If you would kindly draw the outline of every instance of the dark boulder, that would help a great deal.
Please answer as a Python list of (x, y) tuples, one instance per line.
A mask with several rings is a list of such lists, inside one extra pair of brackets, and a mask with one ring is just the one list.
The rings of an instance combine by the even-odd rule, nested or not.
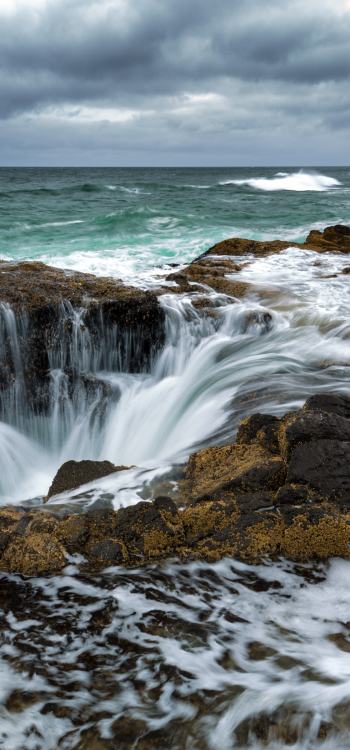
[(291, 452), (287, 474), (287, 481), (292, 484), (300, 484), (305, 485), (317, 492), (320, 497), (331, 500), (350, 503), (350, 441), (345, 441), (333, 439), (323, 440), (310, 440), (309, 442), (297, 445)]
[(326, 440), (331, 439), (343, 441), (350, 441), (350, 420), (335, 413), (331, 413), (326, 411), (302, 411), (293, 415), (289, 415), (286, 419), (282, 421), (279, 433), (281, 453), (288, 459), (291, 452), (296, 445), (309, 442), (311, 440)]
[(118, 471), (126, 470), (129, 467), (117, 466), (108, 461), (99, 461), (83, 460), (81, 461), (67, 461), (60, 467), (54, 478), (47, 495), (47, 500), (53, 496), (63, 492), (75, 489), (80, 486), (101, 478)]
[(307, 487), (300, 485), (296, 485), (286, 484), (281, 486), (277, 492), (275, 498), (275, 502), (277, 506), (290, 505), (299, 505), (307, 502), (308, 498)]
[(306, 411), (318, 411), (335, 414), (345, 418), (350, 419), (350, 397), (342, 394), (334, 394), (325, 393), (321, 394), (316, 394), (307, 399), (303, 408)]
[(91, 561), (95, 561), (106, 565), (116, 563), (114, 564), (123, 563), (126, 557), (125, 548), (121, 543), (111, 539), (106, 539), (95, 543), (94, 543), (88, 548), (87, 553)]
[(256, 441), (273, 453), (278, 452), (279, 447), (278, 436), (278, 431), (280, 420), (275, 416), (267, 414), (257, 413), (242, 420), (239, 426), (236, 439), (236, 442), (240, 444), (250, 444)]

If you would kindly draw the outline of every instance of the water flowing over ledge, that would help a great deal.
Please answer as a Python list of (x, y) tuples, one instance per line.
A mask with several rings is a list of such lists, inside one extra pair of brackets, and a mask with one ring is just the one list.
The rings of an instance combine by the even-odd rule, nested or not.
[[(285, 242), (257, 243), (246, 240), (227, 240), (186, 268), (170, 274), (158, 291), (159, 302), (155, 293), (122, 286), (119, 282), (51, 269), (41, 264), (2, 264), (0, 271), (1, 408), (0, 495), (2, 502), (16, 502), (46, 494), (58, 466), (68, 459), (109, 460), (118, 465), (133, 465), (153, 470), (184, 461), (191, 450), (211, 442), (230, 441), (242, 416), (260, 408), (278, 415), (301, 404), (312, 393), (321, 389), (347, 391), (349, 359), (348, 316), (347, 236), (345, 226), (312, 234), (304, 246), (292, 248)], [(121, 494), (119, 479), (113, 491), (116, 506), (135, 497), (135, 475), (131, 475), (131, 493)]]
[[(281, 553), (299, 559), (350, 555), (348, 448), (350, 444), (349, 230), (340, 227), (312, 233), (303, 246), (234, 239), (221, 243), (192, 264), (152, 279), (152, 293), (104, 280), (101, 286), (90, 276), (63, 273), (35, 263), (0, 267), (1, 420), (0, 427), (0, 476), (2, 503), (0, 510), (0, 566), (23, 574), (0, 573), (0, 661), (1, 741), (8, 750), (130, 750), (152, 750), (166, 746), (178, 750), (251, 749), (346, 750), (349, 736), (349, 694), (348, 560), (291, 563), (278, 558)], [(68, 459), (110, 460), (119, 470), (79, 487), (68, 484), (66, 491), (42, 504), (57, 468)], [(25, 310), (15, 300), (26, 291), (28, 295)], [(232, 559), (234, 553), (255, 563)], [(35, 289), (38, 302), (29, 305)]]

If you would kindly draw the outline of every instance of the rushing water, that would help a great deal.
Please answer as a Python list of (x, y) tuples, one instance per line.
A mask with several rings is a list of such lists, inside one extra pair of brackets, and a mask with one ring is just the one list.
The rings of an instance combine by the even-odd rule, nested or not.
[(116, 275), (134, 284), (137, 279), (152, 281), (156, 267), (173, 262), (182, 263), (194, 258), (217, 241), (233, 235), (256, 239), (277, 237), (295, 240), (304, 238), (310, 229), (341, 222), (350, 223), (350, 168), (334, 168), (307, 170), (283, 169), (282, 175), (276, 175), (276, 169), (220, 169), (0, 169), (0, 257), (20, 259), (40, 259), (57, 266), (89, 271), (102, 275)]
[[(292, 248), (278, 255), (263, 259), (252, 259), (236, 277), (251, 283), (251, 293), (242, 301), (233, 302), (212, 292), (215, 316), (204, 316), (194, 308), (190, 298), (166, 294), (161, 298), (166, 314), (166, 342), (148, 371), (136, 374), (127, 373), (127, 361), (120, 360), (115, 334), (104, 334), (103, 325), (97, 344), (92, 345), (82, 316), (67, 308), (62, 309), (62, 340), (60, 346), (49, 352), (51, 367), (50, 409), (44, 417), (29, 405), (23, 383), (23, 363), (20, 355), (18, 326), (11, 310), (2, 309), (3, 333), (9, 333), (17, 377), (2, 399), (0, 482), (2, 502), (22, 501), (30, 497), (45, 494), (58, 467), (67, 459), (108, 459), (118, 465), (132, 465), (144, 469), (164, 471), (166, 467), (184, 461), (190, 451), (203, 444), (233, 439), (239, 418), (258, 409), (279, 414), (296, 407), (311, 393), (325, 389), (348, 392), (350, 355), (349, 296), (348, 276), (341, 273), (347, 262), (346, 257), (332, 254), (317, 256), (312, 252)], [(116, 506), (126, 500), (120, 492), (120, 482), (125, 486), (126, 475), (101, 480), (101, 492), (113, 493)], [(66, 320), (73, 320), (74, 336), (69, 341), (69, 357), (63, 340)], [(80, 377), (72, 388), (65, 367), (67, 357)], [(135, 477), (130, 473), (132, 492), (135, 498)], [(86, 381), (98, 384), (93, 390), (86, 389)]]
[(334, 561), (329, 567), (295, 566), (285, 562), (250, 567), (227, 559), (210, 566), (203, 563), (171, 564), (130, 571), (113, 568), (96, 577), (82, 577), (72, 563), (61, 576), (24, 582), (14, 576), (1, 579), (0, 600), (0, 673), (0, 746), (7, 750), (151, 750), (168, 747), (178, 750), (226, 750), (241, 749), (348, 750), (350, 727), (349, 703), (350, 697), (349, 562)]
[[(185, 263), (219, 239), (235, 234), (258, 238), (279, 237), (290, 239), (291, 247), (277, 256), (236, 259), (244, 265), (236, 278), (251, 284), (248, 296), (236, 302), (212, 292), (213, 314), (205, 316), (193, 305), (193, 296), (164, 294), (160, 299), (166, 314), (166, 342), (147, 368), (137, 374), (129, 372), (128, 357), (135, 344), (101, 328), (97, 343), (84, 327), (84, 313), (64, 305), (61, 312), (62, 336), (49, 351), (50, 373), (49, 405), (45, 416), (26, 398), (20, 342), (25, 340), (27, 321), (3, 304), (0, 308), (0, 346), (9, 346), (16, 376), (0, 399), (0, 503), (41, 502), (59, 465), (67, 459), (96, 458), (136, 467), (80, 489), (72, 499), (85, 505), (107, 498), (117, 507), (152, 495), (152, 484), (165, 479), (171, 486), (189, 453), (202, 445), (233, 441), (239, 418), (257, 410), (278, 414), (300, 405), (310, 394), (324, 390), (350, 392), (349, 276), (342, 273), (350, 261), (344, 256), (330, 253), (319, 255), (292, 246), (312, 228), (350, 219), (350, 169), (301, 173), (290, 170), (215, 170), (0, 170), (0, 257), (40, 259), (55, 265), (117, 276), (144, 286), (159, 285), (171, 262)], [(335, 561), (326, 566), (294, 566), (285, 562), (248, 567), (229, 560), (213, 565), (174, 563), (132, 571), (114, 568), (94, 577), (80, 573), (74, 557), (62, 576), (24, 581), (14, 576), (0, 576), (0, 747), (6, 750), (151, 750), (168, 746), (179, 750), (252, 749), (343, 750), (348, 749), (350, 692), (348, 563)], [(75, 335), (65, 340), (66, 325)]]

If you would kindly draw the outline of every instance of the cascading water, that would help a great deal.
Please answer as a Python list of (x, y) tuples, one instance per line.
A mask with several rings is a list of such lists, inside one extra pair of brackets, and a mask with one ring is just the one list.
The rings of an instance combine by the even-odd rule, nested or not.
[[(250, 262), (240, 273), (239, 278), (252, 283), (251, 294), (242, 301), (233, 301), (209, 291), (213, 305), (205, 316), (193, 304), (193, 298), (166, 294), (161, 299), (166, 315), (166, 337), (164, 345), (148, 366), (136, 373), (130, 371), (129, 363), (137, 354), (137, 341), (106, 325), (101, 315), (93, 335), (85, 323), (85, 310), (74, 310), (69, 304), (62, 305), (56, 334), (46, 344), (49, 368), (49, 386), (34, 382), (36, 397), (39, 392), (44, 405), (39, 409), (28, 385), (28, 360), (23, 355), (23, 343), (28, 335), (28, 318), (3, 305), (0, 310), (1, 345), (12, 365), (12, 372), (5, 373), (7, 385), (1, 396), (0, 459), (0, 493), (2, 502), (14, 502), (45, 494), (59, 465), (69, 459), (108, 459), (117, 464), (129, 464), (151, 470), (183, 461), (191, 450), (210, 441), (232, 440), (239, 418), (257, 409), (280, 414), (300, 404), (310, 393), (324, 389), (347, 390), (350, 356), (348, 310), (348, 288), (341, 276), (329, 278), (342, 270), (346, 261), (339, 256), (325, 255), (315, 263), (314, 253), (291, 248), (280, 255)], [(116, 495), (121, 479), (115, 478), (107, 482)]]
[[(118, 566), (96, 571), (79, 555), (69, 555), (62, 573), (28, 578), (0, 571), (0, 750), (152, 750), (166, 748), (180, 750), (350, 750), (349, 560), (296, 564), (284, 559), (246, 565), (231, 558), (210, 562), (166, 560), (136, 568)], [(52, 499), (41, 510), (60, 516), (89, 506), (126, 505), (158, 495), (172, 495), (188, 453), (202, 445), (233, 441), (238, 419), (256, 411), (279, 414), (300, 405), (309, 394), (326, 390), (350, 392), (349, 278), (349, 256), (291, 248), (276, 256), (235, 258), (242, 268), (235, 279), (251, 286), (248, 296), (235, 302), (204, 287), (186, 295), (163, 294), (166, 333), (157, 304), (144, 318), (144, 303), (130, 313), (128, 294), (123, 308), (55, 306), (57, 277), (34, 312), (30, 301), (41, 290), (27, 280), (27, 313), (0, 305), (0, 503), (40, 503), (60, 463), (71, 458), (107, 459), (134, 467)], [(350, 171), (347, 167), (326, 172), (266, 169), (57, 169), (1, 169), (0, 256), (8, 261), (41, 261), (57, 268), (84, 271), (158, 291), (172, 264), (186, 264), (229, 235), (261, 240), (303, 241), (311, 229), (322, 230), (329, 224), (350, 224)], [(22, 300), (11, 270), (4, 299)], [(14, 542), (20, 556), (26, 547), (25, 519)], [(6, 511), (0, 531), (1, 562), (6, 528)], [(158, 315), (159, 329), (152, 327)]]

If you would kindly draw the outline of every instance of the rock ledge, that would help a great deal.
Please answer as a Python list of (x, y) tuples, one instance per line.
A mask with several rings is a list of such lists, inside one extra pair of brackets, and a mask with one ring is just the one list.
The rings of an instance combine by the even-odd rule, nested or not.
[(321, 394), (311, 397), (300, 410), (287, 414), (281, 420), (269, 415), (255, 414), (241, 423), (235, 444), (204, 449), (190, 456), (177, 504), (168, 497), (159, 497), (152, 503), (142, 502), (115, 512), (111, 509), (98, 509), (62, 515), (54, 506), (28, 510), (9, 506), (0, 510), (0, 570), (30, 575), (55, 573), (66, 565), (67, 554), (80, 553), (87, 560), (83, 565), (95, 568), (116, 564), (137, 565), (168, 558), (215, 560), (227, 555), (254, 562), (265, 556), (284, 555), (296, 560), (322, 559), (332, 556), (350, 557), (350, 396)]

